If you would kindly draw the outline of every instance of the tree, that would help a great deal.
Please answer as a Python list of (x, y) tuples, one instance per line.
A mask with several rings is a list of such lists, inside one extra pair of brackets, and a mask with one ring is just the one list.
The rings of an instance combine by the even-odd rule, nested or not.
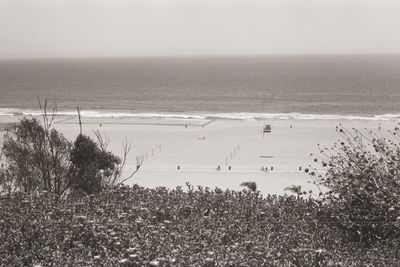
[(45, 190), (61, 196), (69, 187), (68, 172), (70, 163), (69, 158), (70, 152), (72, 145), (60, 132), (51, 127), (55, 114), (53, 109), (52, 115), (47, 115), (47, 101), (46, 101), (43, 114), (43, 120), (41, 124), (36, 118), (24, 118), (18, 123), (6, 129), (2, 149), (2, 170), (0, 176), (2, 176), (2, 186), (10, 193), (15, 190), (20, 190), (27, 193), (32, 193), (37, 190)]
[(86, 135), (80, 134), (76, 139), (72, 150), (71, 151), (71, 163), (70, 174), (72, 181), (73, 187), (81, 189), (89, 194), (99, 192), (105, 186), (114, 185), (120, 176), (122, 171), (121, 165), (122, 161), (121, 159), (110, 152), (106, 150), (107, 146), (105, 142), (101, 141), (100, 137), (98, 138), (98, 142), (96, 142)]
[(143, 157), (137, 157), (137, 168), (127, 177), (121, 181), (121, 177), (131, 145), (127, 140), (123, 145), (123, 155), (122, 159), (107, 151), (109, 140), (99, 132), (95, 132), (97, 142), (82, 133), (82, 126), (79, 107), (78, 112), (80, 133), (73, 144), (68, 140), (52, 126), (57, 112), (57, 103), (53, 102), (50, 114), (48, 110), (48, 103), (46, 99), (43, 106), (38, 100), (42, 114), (41, 119), (33, 118), (24, 118), (16, 124), (6, 129), (2, 148), (0, 155), (0, 190), (5, 191), (10, 194), (15, 191), (22, 191), (29, 194), (44, 190), (60, 196), (68, 192), (72, 189), (81, 189), (88, 193), (100, 192), (103, 187), (115, 185), (131, 178), (139, 169), (143, 161)]

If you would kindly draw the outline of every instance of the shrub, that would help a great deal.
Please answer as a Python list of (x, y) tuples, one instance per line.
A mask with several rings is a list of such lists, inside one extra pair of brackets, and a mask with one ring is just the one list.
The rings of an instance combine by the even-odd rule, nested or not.
[(286, 187), (284, 190), (297, 195), (297, 198), (300, 198), (304, 193), (304, 196), (307, 192), (302, 191), (302, 189), (300, 185), (293, 185), (289, 187)]
[[(47, 100), (43, 107), (39, 105), (43, 115), (40, 121), (35, 118), (24, 118), (16, 124), (6, 129), (0, 156), (0, 191), (6, 192), (11, 195), (15, 191), (22, 191), (29, 194), (39, 191), (46, 191), (61, 196), (66, 193), (70, 193), (72, 187), (77, 192), (81, 190), (87, 193), (99, 192), (105, 186), (115, 185), (120, 179), (130, 148), (131, 143), (126, 141), (123, 145), (123, 159), (119, 158), (107, 150), (108, 140), (96, 131), (97, 142), (93, 141), (90, 137), (80, 134), (73, 144), (51, 126), (56, 116), (57, 109), (55, 101), (53, 104), (52, 113), (47, 113)], [(143, 158), (139, 158), (137, 169), (121, 182), (128, 180), (136, 173), (143, 162)], [(78, 114), (80, 122), (79, 108)], [(80, 121), (81, 131), (82, 126)]]
[(148, 189), (136, 185), (132, 187), (108, 188), (97, 194), (74, 200), (68, 199), (57, 200), (53, 195), (44, 193), (34, 197), (23, 194), (16, 194), (11, 198), (0, 196), (0, 266), (153, 266), (397, 266), (400, 258), (398, 252), (399, 240), (388, 242), (380, 242), (369, 248), (361, 248), (358, 244), (350, 243), (340, 237), (337, 230), (320, 222), (320, 208), (315, 201), (289, 196), (280, 196), (270, 195), (263, 197), (257, 192), (203, 188), (184, 190), (180, 188), (170, 190), (165, 188)]
[(257, 184), (254, 182), (244, 182), (240, 184), (240, 186), (244, 186), (251, 190), (251, 191), (255, 192), (257, 189)]
[(317, 167), (309, 173), (317, 183), (328, 190), (320, 194), (328, 212), (329, 220), (344, 229), (350, 237), (365, 244), (370, 244), (376, 240), (399, 236), (400, 202), (400, 147), (399, 130), (396, 126), (395, 131), (389, 131), (386, 138), (381, 131), (360, 131), (356, 129), (349, 130), (341, 126), (336, 128), (340, 135), (340, 140), (330, 148), (320, 149), (321, 159), (316, 158), (315, 161), (320, 163), (325, 172), (318, 172)]
[(0, 177), (2, 182), (2, 187), (10, 193), (15, 190), (31, 193), (37, 190), (45, 190), (61, 196), (68, 188), (69, 184), (68, 182), (69, 156), (72, 145), (61, 133), (54, 129), (50, 129), (50, 124), (42, 124), (36, 119), (32, 119), (24, 118), (17, 124), (6, 129), (2, 149), (3, 157)]
[(96, 142), (87, 136), (80, 134), (76, 139), (72, 150), (71, 151), (71, 163), (70, 174), (72, 181), (73, 187), (77, 189), (81, 189), (89, 194), (99, 192), (105, 186), (114, 184), (121, 173), (120, 165), (121, 163), (121, 159), (106, 150), (106, 147), (100, 141)]

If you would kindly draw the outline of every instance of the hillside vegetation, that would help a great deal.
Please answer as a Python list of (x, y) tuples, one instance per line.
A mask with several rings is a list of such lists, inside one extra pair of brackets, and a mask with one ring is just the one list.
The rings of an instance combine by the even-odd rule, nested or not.
[(394, 238), (379, 241), (370, 246), (364, 246), (361, 242), (350, 241), (343, 231), (334, 225), (320, 204), (315, 201), (289, 196), (262, 196), (257, 193), (244, 190), (240, 192), (235, 191), (203, 188), (184, 190), (180, 188), (169, 190), (164, 188), (150, 189), (137, 186), (109, 188), (95, 195), (61, 200), (55, 195), (44, 192), (36, 196), (15, 193), (12, 197), (1, 197), (0, 205), (0, 265), (7, 266), (35, 265), (40, 266), (135, 266), (139, 265), (158, 266), (314, 266), (395, 266), (399, 261), (399, 241)]

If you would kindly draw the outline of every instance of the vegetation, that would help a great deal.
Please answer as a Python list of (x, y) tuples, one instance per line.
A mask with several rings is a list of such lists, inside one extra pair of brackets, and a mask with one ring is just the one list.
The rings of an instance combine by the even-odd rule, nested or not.
[(302, 194), (306, 194), (306, 192), (302, 191), (302, 189), (300, 185), (293, 185), (289, 187), (287, 187), (283, 190), (288, 191), (297, 195), (297, 199), (298, 197), (299, 199)]
[(338, 228), (332, 227), (326, 222), (327, 218), (322, 207), (310, 199), (298, 199), (294, 196), (263, 196), (250, 191), (236, 191), (202, 188), (184, 190), (180, 188), (169, 190), (164, 188), (150, 189), (137, 186), (131, 188), (125, 187), (112, 188), (78, 199), (58, 199), (51, 194), (45, 192), (34, 197), (30, 197), (22, 193), (0, 198), (0, 253), (0, 265), (9, 266), (35, 265), (48, 266), (138, 266), (142, 265), (153, 266), (212, 266), (217, 265), (248, 266), (394, 266), (399, 262), (398, 248), (400, 244), (398, 239), (392, 238), (377, 243), (371, 247), (362, 247), (348, 240)]
[(361, 242), (365, 245), (369, 245), (377, 241), (395, 237), (399, 238), (400, 231), (400, 132), (398, 127), (386, 133), (368, 130), (361, 131), (356, 129), (349, 130), (341, 126), (336, 127), (341, 139), (330, 148), (320, 149), (321, 157), (314, 160), (321, 163), (322, 172), (315, 168), (309, 173), (318, 186), (327, 189), (320, 193), (325, 210), (329, 216), (332, 223), (341, 227), (352, 240)]
[(69, 187), (69, 181), (68, 172), (70, 164), (70, 153), (72, 146), (71, 142), (65, 139), (63, 135), (54, 129), (41, 125), (37, 119), (28, 119), (24, 118), (17, 124), (7, 129), (4, 138), (2, 149), (4, 159), (1, 170), (2, 176), (1, 187), (10, 193), (16, 190), (31, 193), (44, 190), (61, 196)]
[(242, 186), (246, 187), (250, 190), (254, 192), (257, 190), (257, 186), (255, 182), (244, 182), (239, 185)]
[[(98, 132), (95, 133), (97, 141), (92, 140), (89, 136), (80, 133), (73, 144), (68, 140), (52, 126), (56, 113), (56, 104), (53, 103), (52, 113), (48, 114), (46, 101), (42, 110), (42, 119), (30, 118), (24, 118), (14, 125), (6, 129), (4, 136), (0, 158), (1, 163), (0, 170), (0, 190), (10, 195), (14, 192), (22, 192), (30, 194), (46, 191), (61, 197), (73, 191), (82, 191), (89, 194), (99, 192), (106, 187), (115, 185), (120, 182), (121, 176), (130, 147), (130, 143), (124, 142), (124, 154), (122, 159), (107, 151), (108, 140)], [(125, 179), (130, 178), (139, 168), (143, 160), (138, 160), (138, 169)]]
[(99, 192), (106, 186), (113, 185), (120, 174), (119, 166), (121, 162), (120, 158), (107, 151), (105, 147), (100, 145), (87, 136), (80, 134), (76, 139), (72, 150), (71, 151), (71, 159), (70, 178), (74, 187), (82, 190), (89, 194)]
[[(57, 266), (61, 265), (82, 266), (138, 266), (142, 265), (159, 266), (213, 266), (218, 265), (241, 266), (395, 266), (400, 260), (399, 248), (400, 244), (400, 131), (397, 127), (387, 133), (337, 127), (340, 138), (331, 148), (322, 148), (314, 160), (316, 166), (303, 169), (308, 173), (320, 192), (316, 199), (296, 185), (284, 188), (296, 196), (261, 196), (254, 181), (240, 184), (247, 188), (240, 192), (199, 187), (196, 191), (188, 184), (188, 191), (181, 188), (170, 190), (165, 188), (147, 189), (136, 185), (131, 188), (121, 185), (121, 174), (130, 146), (126, 143), (122, 159), (107, 151), (108, 140), (96, 132), (97, 142), (81, 133), (73, 144), (51, 126), (52, 122), (44, 111), (43, 123), (33, 119), (24, 119), (6, 131), (3, 144), (0, 174), (0, 189), (8, 194), (0, 194), (0, 257), (0, 266)], [(83, 196), (75, 197), (69, 193), (78, 190), (86, 192)], [(137, 158), (138, 163), (137, 172), (143, 159)]]

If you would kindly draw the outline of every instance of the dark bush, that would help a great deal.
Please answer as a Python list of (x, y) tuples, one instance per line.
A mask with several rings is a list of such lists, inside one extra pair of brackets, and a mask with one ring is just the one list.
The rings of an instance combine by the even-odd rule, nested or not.
[[(80, 189), (87, 193), (99, 192), (103, 187), (114, 185), (120, 181), (121, 175), (130, 147), (129, 143), (124, 144), (124, 155), (123, 160), (107, 150), (108, 140), (102, 139), (101, 133), (96, 132), (97, 142), (93, 141), (90, 137), (80, 134), (73, 144), (51, 126), (54, 117), (50, 117), (45, 113), (42, 121), (32, 118), (24, 118), (16, 124), (6, 129), (0, 157), (0, 191), (10, 194), (16, 191), (21, 191), (31, 194), (37, 192), (46, 191), (60, 196), (70, 193), (73, 188), (76, 194)], [(129, 179), (138, 169), (125, 179)]]
[(244, 182), (240, 184), (240, 186), (244, 186), (251, 190), (251, 191), (255, 192), (257, 189), (257, 184), (254, 182)]
[(0, 176), (3, 189), (10, 193), (15, 190), (30, 193), (39, 190), (44, 190), (61, 196), (68, 188), (68, 171), (70, 163), (69, 158), (72, 145), (63, 135), (56, 130), (41, 124), (37, 119), (32, 119), (24, 118), (17, 124), (6, 129), (2, 149), (3, 157)]
[(106, 151), (105, 147), (91, 139), (90, 137), (80, 134), (75, 141), (71, 154), (71, 163), (70, 174), (72, 181), (73, 187), (77, 189), (81, 189), (89, 194), (99, 192), (105, 186), (113, 185), (119, 176), (120, 174), (120, 170), (119, 166), (121, 163), (121, 159), (110, 152)]

